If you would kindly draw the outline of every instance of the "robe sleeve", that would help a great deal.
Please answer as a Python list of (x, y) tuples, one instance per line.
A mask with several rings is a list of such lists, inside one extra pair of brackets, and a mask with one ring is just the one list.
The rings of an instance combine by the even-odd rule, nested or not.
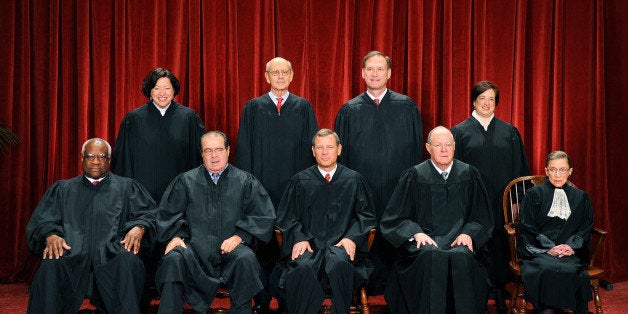
[(513, 169), (513, 173), (518, 174), (518, 176), (525, 176), (530, 175), (530, 171), (524, 145), (520, 134), (518, 130), (513, 125), (512, 129), (513, 129), (511, 141), (512, 143), (512, 154), (513, 158), (512, 165), (517, 169)]
[(255, 100), (249, 100), (244, 107), (240, 121), (238, 131), (238, 140), (236, 146), (236, 152), (234, 160), (234, 164), (239, 168), (250, 173), (252, 170), (253, 157), (252, 154), (252, 142), (253, 136), (251, 128), (252, 123), (251, 110), (252, 102)]
[(161, 200), (157, 223), (157, 238), (159, 242), (169, 242), (173, 237), (190, 238), (189, 225), (186, 219), (186, 212), (188, 205), (188, 193), (185, 185), (183, 181), (182, 173), (173, 180), (167, 188)]
[(337, 162), (344, 165), (347, 165), (347, 160), (350, 160), (348, 154), (350, 154), (350, 150), (349, 148), (351, 145), (347, 138), (347, 134), (349, 134), (348, 127), (349, 125), (348, 120), (348, 116), (346, 113), (347, 109), (346, 108), (346, 103), (339, 111), (336, 116), (334, 126), (334, 130), (338, 135), (342, 144), (345, 148), (341, 155), (338, 158)]
[(383, 214), (380, 226), (382, 234), (395, 248), (399, 248), (403, 244), (413, 237), (414, 234), (424, 232), (422, 228), (415, 221), (415, 211), (420, 209), (415, 208), (415, 204), (421, 204), (417, 199), (416, 187), (418, 186), (417, 172), (414, 167), (409, 169), (401, 176), (397, 185)]
[(134, 177), (132, 159), (133, 161), (133, 156), (130, 150), (131, 142), (129, 142), (132, 135), (130, 133), (133, 128), (132, 124), (133, 119), (127, 113), (120, 124), (118, 135), (116, 139), (112, 154), (112, 161), (111, 172), (118, 175), (132, 178)]
[(297, 243), (303, 241), (310, 241), (315, 237), (304, 228), (300, 219), (304, 205), (304, 194), (302, 191), (303, 188), (297, 178), (293, 177), (284, 192), (277, 210), (277, 228), (282, 232), (283, 238), (283, 243), (281, 248), (280, 259), (290, 255), (292, 251), (292, 247)]
[(247, 188), (244, 189), (243, 202), (244, 210), (242, 219), (237, 222), (235, 234), (239, 235), (244, 241), (250, 244), (254, 241), (253, 237), (263, 242), (268, 243), (272, 236), (276, 216), (274, 207), (268, 194), (259, 181), (252, 175), (248, 175)]
[(126, 234), (129, 230), (136, 226), (140, 226), (146, 231), (143, 240), (151, 241), (147, 243), (152, 246), (157, 239), (156, 221), (157, 217), (158, 207), (148, 191), (139, 182), (132, 180), (130, 184), (129, 191), (123, 191), (123, 193), (127, 193), (128, 197), (126, 198), (127, 206), (130, 210), (129, 216), (124, 224), (123, 232)]
[(474, 247), (482, 247), (490, 240), (494, 226), (494, 220), (487, 191), (482, 181), (479, 171), (474, 166), (469, 166), (470, 175), (471, 177), (469, 191), (469, 196), (471, 199), (469, 204), (470, 208), (469, 216), (466, 220), (461, 232), (468, 235), (473, 239)]
[(61, 181), (57, 181), (47, 190), (42, 199), (36, 208), (26, 227), (27, 239), (29, 249), (32, 254), (37, 255), (41, 255), (45, 246), (46, 237), (55, 234), (63, 238), (65, 238), (62, 223), (62, 210), (61, 206), (63, 197), (62, 196), (63, 190)]
[(353, 212), (353, 217), (349, 228), (345, 234), (344, 237), (352, 240), (362, 252), (368, 252), (368, 247), (365, 245), (360, 246), (360, 244), (367, 244), (367, 239), (370, 229), (375, 228), (376, 226), (376, 220), (374, 206), (371, 193), (365, 180), (361, 176), (358, 180), (358, 188), (355, 197)]

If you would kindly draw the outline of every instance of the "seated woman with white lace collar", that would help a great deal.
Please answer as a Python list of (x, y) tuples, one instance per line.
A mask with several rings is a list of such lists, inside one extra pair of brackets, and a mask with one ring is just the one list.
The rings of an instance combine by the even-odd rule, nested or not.
[(551, 313), (555, 310), (571, 309), (577, 313), (587, 312), (587, 303), (591, 298), (591, 290), (586, 266), (589, 258), (590, 236), (593, 224), (593, 211), (589, 195), (569, 184), (568, 179), (573, 171), (571, 160), (565, 152), (555, 151), (547, 156), (545, 169), (548, 179), (545, 183), (532, 188), (526, 192), (520, 211), (520, 230), (517, 245), (518, 254), (522, 258), (521, 275), (525, 290), (525, 298), (534, 304), (539, 313)]

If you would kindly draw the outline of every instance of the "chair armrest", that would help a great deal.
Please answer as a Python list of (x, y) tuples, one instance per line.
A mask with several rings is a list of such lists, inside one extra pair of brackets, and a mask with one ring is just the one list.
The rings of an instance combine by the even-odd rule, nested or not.
[(602, 247), (607, 236), (607, 231), (604, 230), (600, 228), (594, 227), (592, 231), (592, 235), (596, 236), (597, 238), (591, 249), (590, 257), (589, 266), (593, 266), (599, 251), (600, 251)]
[(516, 247), (516, 237), (517, 233), (515, 229), (509, 224), (507, 224), (503, 226), (505, 228), (508, 235), (508, 242), (510, 251), (510, 255), (511, 261), (515, 263), (515, 264), (519, 264), (519, 260), (517, 256)]

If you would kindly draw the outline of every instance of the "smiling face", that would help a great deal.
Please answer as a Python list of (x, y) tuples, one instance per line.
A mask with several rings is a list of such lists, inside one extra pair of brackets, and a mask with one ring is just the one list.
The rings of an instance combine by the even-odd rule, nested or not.
[(436, 166), (442, 170), (444, 170), (449, 166), (453, 159), (454, 155), (455, 148), (455, 144), (452, 133), (448, 129), (444, 128), (438, 128), (432, 132), (431, 138), (428, 139), (430, 143), (426, 143), (426, 149), (430, 155), (432, 160), (436, 165)]
[(168, 77), (163, 77), (158, 79), (155, 85), (151, 90), (150, 94), (152, 101), (160, 107), (164, 108), (170, 104), (174, 97), (175, 91), (171, 82)]
[(570, 166), (566, 158), (559, 158), (557, 159), (549, 160), (549, 161), (545, 169), (546, 174), (548, 177), (552, 185), (559, 188), (563, 186), (567, 181), (573, 170)]
[(473, 101), (473, 105), (476, 111), (481, 117), (488, 118), (492, 116), (495, 110), (496, 106), (496, 92), (492, 89), (488, 89), (481, 94)]
[(85, 146), (85, 150), (84, 154), (82, 158), (82, 166), (85, 176), (95, 179), (103, 178), (109, 171), (110, 167), (110, 158), (108, 154), (108, 147), (104, 143), (97, 141), (91, 141)]
[(319, 167), (325, 171), (329, 172), (335, 168), (337, 161), (338, 156), (341, 155), (342, 145), (336, 142), (336, 138), (332, 134), (324, 136), (316, 136), (314, 140), (314, 145), (312, 148), (313, 155), (315, 158)]
[(225, 147), (225, 142), (223, 136), (217, 135), (210, 135), (202, 137), (201, 142), (201, 152), (204, 165), (206, 169), (213, 173), (218, 173), (223, 170), (226, 166), (228, 161), (229, 155), (229, 147)]
[(391, 71), (385, 58), (379, 55), (375, 55), (367, 59), (362, 70), (362, 77), (365, 81), (369, 92), (373, 94), (378, 95), (386, 89), (387, 82), (391, 75)]

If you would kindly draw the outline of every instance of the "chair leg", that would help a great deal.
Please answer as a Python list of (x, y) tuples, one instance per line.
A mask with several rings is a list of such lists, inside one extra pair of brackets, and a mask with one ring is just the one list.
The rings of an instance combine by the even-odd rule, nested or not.
[(508, 307), (513, 307), (512, 309), (512, 313), (526, 313), (526, 301), (524, 297), (523, 296), (523, 286), (521, 282), (517, 282), (515, 286), (515, 289), (513, 294), (511, 303)]
[(366, 288), (364, 287), (363, 286), (360, 290), (360, 296), (362, 308), (362, 313), (365, 314), (369, 314), (370, 312), (368, 302), (368, 296), (366, 292)]
[(597, 314), (603, 314), (602, 303), (599, 293), (599, 279), (591, 279), (591, 284), (593, 292), (593, 298)]

